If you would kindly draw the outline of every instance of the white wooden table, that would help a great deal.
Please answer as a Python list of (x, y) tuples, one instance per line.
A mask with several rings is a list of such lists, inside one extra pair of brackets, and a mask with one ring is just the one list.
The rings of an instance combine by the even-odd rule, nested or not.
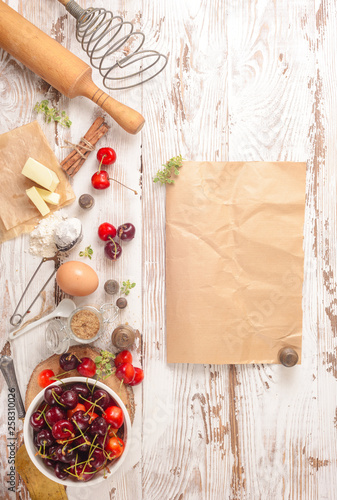
[[(95, 195), (96, 204), (92, 212), (82, 213), (75, 202), (66, 212), (81, 217), (84, 227), (83, 247), (91, 244), (94, 250), (93, 264), (103, 284), (106, 278), (131, 279), (138, 284), (129, 297), (129, 305), (119, 318), (142, 331), (142, 340), (133, 354), (146, 373), (143, 385), (135, 388), (137, 406), (132, 450), (120, 472), (97, 489), (67, 489), (68, 499), (124, 500), (321, 499), (337, 499), (337, 444), (336, 257), (336, 152), (337, 4), (332, 0), (305, 0), (274, 2), (270, 0), (157, 0), (104, 0), (80, 0), (81, 6), (103, 6), (121, 14), (146, 32), (146, 45), (170, 55), (165, 73), (133, 91), (118, 91), (115, 97), (145, 114), (146, 124), (140, 135), (130, 136), (111, 121), (111, 129), (100, 145), (112, 145), (119, 156), (114, 170), (118, 179), (142, 191), (138, 197), (116, 186)], [(291, 160), (308, 162), (305, 237), (305, 277), (303, 291), (303, 364), (290, 370), (277, 365), (226, 366), (166, 364), (165, 329), (165, 188), (152, 183), (153, 175), (167, 159), (180, 153), (189, 160)], [(71, 102), (0, 50), (0, 133), (35, 120), (34, 104), (47, 97), (53, 105), (66, 110), (73, 121), (70, 131), (39, 121), (59, 160), (65, 157), (64, 138), (76, 143), (100, 112), (94, 104), (80, 97)], [(1, 349), (6, 345), (9, 329), (9, 318), (38, 259), (28, 255), (29, 237), (22, 237), (1, 245)], [(56, 0), (9, 0), (8, 4), (83, 59), (87, 60), (74, 35), (74, 21)], [(12, 343), (11, 350), (23, 395), (34, 365), (47, 357), (44, 326)], [(97, 224), (105, 220), (115, 224), (132, 221), (138, 230), (136, 236), (116, 264), (103, 257), (103, 247), (96, 235)], [(16, 497), (7, 491), (7, 387), (0, 376), (0, 406), (1, 500)], [(73, 180), (74, 193), (92, 192), (89, 180), (97, 165), (93, 154)], [(52, 283), (48, 288), (48, 303), (53, 304), (57, 294)], [(22, 484), (18, 482), (17, 498), (29, 499)], [(106, 300), (102, 285), (93, 297), (98, 301)], [(109, 348), (108, 335), (98, 344)], [(94, 71), (94, 83), (101, 84), (100, 76)], [(43, 276), (30, 293), (37, 292)]]

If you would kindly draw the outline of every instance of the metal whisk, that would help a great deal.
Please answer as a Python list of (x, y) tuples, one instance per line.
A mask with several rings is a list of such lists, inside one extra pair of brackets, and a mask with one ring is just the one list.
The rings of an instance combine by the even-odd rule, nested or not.
[(118, 90), (135, 87), (150, 80), (159, 74), (166, 67), (168, 57), (154, 50), (140, 50), (143, 46), (146, 37), (141, 31), (134, 31), (134, 25), (130, 22), (124, 21), (122, 17), (102, 8), (92, 8), (84, 9), (74, 0), (58, 0), (76, 20), (76, 37), (88, 55), (92, 66), (98, 69), (103, 79), (103, 84), (107, 89)]

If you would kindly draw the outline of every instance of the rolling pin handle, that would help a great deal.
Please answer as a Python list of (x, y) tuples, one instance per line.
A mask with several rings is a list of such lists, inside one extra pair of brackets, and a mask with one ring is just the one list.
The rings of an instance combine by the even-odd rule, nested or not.
[(83, 86), (82, 95), (90, 99), (105, 111), (127, 132), (135, 135), (141, 130), (145, 122), (144, 117), (137, 111), (121, 103), (110, 96), (100, 89), (91, 81), (87, 81), (85, 86)]
[(298, 361), (299, 357), (297, 353), (293, 348), (289, 347), (284, 347), (279, 353), (279, 359), (281, 363), (283, 366), (288, 367), (292, 367), (296, 365)]

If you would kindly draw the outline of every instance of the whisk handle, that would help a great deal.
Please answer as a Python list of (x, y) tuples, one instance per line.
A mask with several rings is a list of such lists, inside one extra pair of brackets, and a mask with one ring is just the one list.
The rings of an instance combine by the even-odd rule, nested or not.
[(67, 5), (71, 0), (58, 0), (62, 5), (66, 7)]
[(116, 100), (97, 87), (91, 80), (90, 84), (87, 80), (86, 90), (81, 93), (90, 99), (105, 111), (127, 132), (131, 134), (137, 134), (142, 128), (145, 122), (144, 118), (140, 113)]

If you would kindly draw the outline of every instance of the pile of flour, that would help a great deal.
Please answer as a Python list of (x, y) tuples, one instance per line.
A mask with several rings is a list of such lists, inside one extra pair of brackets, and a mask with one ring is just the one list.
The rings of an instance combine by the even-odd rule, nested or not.
[(52, 257), (56, 254), (57, 250), (56, 243), (55, 245), (54, 235), (56, 227), (59, 223), (67, 219), (67, 215), (62, 214), (60, 211), (56, 211), (48, 217), (44, 219), (43, 218), (30, 234), (30, 245), (29, 252), (33, 255), (43, 257)]

